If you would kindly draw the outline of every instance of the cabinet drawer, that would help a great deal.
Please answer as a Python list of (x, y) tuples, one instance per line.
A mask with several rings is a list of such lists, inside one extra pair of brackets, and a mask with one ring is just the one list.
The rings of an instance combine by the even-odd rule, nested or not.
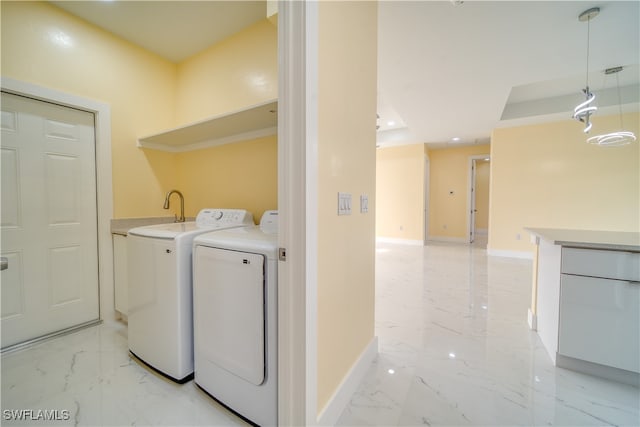
[(640, 285), (626, 281), (612, 280), (562, 274), (561, 279), (560, 312), (560, 321), (558, 345), (558, 353), (567, 356), (591, 362), (635, 372), (640, 372)]
[(636, 253), (620, 251), (571, 248), (562, 247), (562, 258), (561, 273), (633, 281), (640, 281), (640, 253)]

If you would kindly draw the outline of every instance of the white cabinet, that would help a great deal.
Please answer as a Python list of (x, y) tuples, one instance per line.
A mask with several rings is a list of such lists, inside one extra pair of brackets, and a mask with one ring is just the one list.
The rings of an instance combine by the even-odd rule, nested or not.
[(113, 248), (114, 270), (114, 292), (115, 310), (125, 317), (128, 315), (128, 283), (127, 274), (127, 237), (123, 235), (113, 234)]
[(582, 276), (563, 274), (561, 281), (559, 344), (558, 354), (634, 372), (640, 372), (640, 285), (629, 281), (613, 280)]
[(562, 248), (562, 258), (559, 321), (558, 354), (590, 362), (634, 372), (640, 372), (640, 253), (588, 249)]

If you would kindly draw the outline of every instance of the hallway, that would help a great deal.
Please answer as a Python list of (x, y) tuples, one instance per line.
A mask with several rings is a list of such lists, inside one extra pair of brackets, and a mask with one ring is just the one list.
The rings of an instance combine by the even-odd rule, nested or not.
[(379, 338), (379, 356), (341, 417), (339, 425), (581, 425), (640, 425), (640, 391), (636, 388), (554, 367), (535, 333), (528, 329), (527, 314), (531, 296), (531, 261), (487, 256), (484, 242), (478, 241), (471, 245), (429, 243), (426, 247), (378, 244), (376, 275), (376, 334)]

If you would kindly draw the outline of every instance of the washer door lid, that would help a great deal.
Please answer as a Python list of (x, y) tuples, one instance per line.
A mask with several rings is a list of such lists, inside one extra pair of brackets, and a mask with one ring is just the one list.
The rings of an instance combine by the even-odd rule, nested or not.
[(255, 385), (261, 385), (265, 379), (264, 260), (264, 255), (200, 246), (196, 246), (194, 276), (194, 328), (197, 350), (210, 362)]

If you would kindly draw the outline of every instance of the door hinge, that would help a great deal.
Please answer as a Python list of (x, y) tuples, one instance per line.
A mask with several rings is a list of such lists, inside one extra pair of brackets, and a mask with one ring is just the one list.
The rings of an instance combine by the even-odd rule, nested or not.
[(286, 261), (286, 248), (279, 248), (278, 251), (279, 261)]

